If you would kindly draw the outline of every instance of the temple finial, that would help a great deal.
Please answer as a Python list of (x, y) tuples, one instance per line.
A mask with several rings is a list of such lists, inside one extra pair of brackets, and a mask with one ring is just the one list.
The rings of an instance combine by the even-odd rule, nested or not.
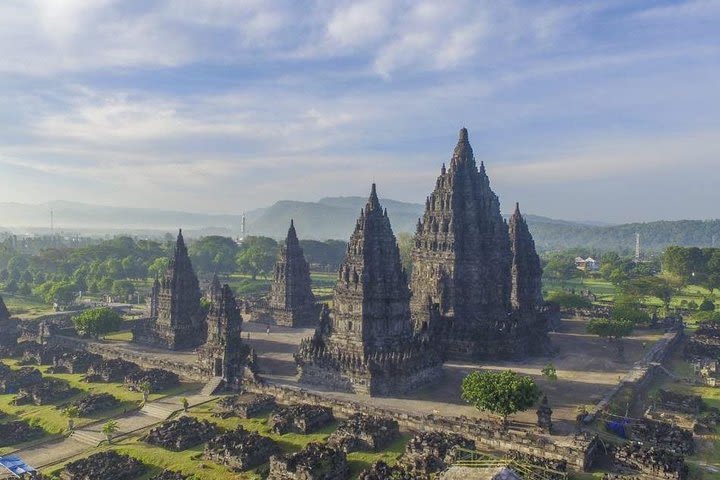
[(371, 191), (366, 208), (366, 210), (373, 210), (380, 209), (380, 205), (377, 194), (376, 188), (376, 184), (372, 183)]
[(459, 140), (462, 141), (468, 141), (468, 132), (466, 128), (464, 127), (460, 129), (459, 136)]

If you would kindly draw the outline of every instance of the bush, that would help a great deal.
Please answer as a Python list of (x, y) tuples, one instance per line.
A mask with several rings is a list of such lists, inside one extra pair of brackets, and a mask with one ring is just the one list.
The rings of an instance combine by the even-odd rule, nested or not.
[(720, 323), (720, 312), (712, 311), (700, 311), (692, 314), (688, 319), (695, 322), (707, 321)]
[(548, 295), (547, 300), (557, 304), (564, 308), (590, 308), (592, 305), (591, 301), (579, 295), (563, 291), (553, 291)]
[(79, 334), (86, 335), (94, 335), (97, 339), (100, 335), (119, 330), (122, 323), (122, 318), (120, 314), (109, 308), (98, 308), (83, 312), (72, 319), (76, 330)]
[(611, 316), (613, 320), (631, 323), (636, 326), (641, 325), (648, 324), (650, 320), (650, 316), (648, 313), (634, 305), (628, 303), (616, 305), (613, 309)]

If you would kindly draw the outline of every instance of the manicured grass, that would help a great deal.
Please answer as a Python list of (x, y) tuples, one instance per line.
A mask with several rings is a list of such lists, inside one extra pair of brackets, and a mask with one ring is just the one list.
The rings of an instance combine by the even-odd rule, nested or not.
[(16, 295), (5, 292), (2, 292), (2, 297), (8, 309), (13, 316), (25, 319), (33, 319), (45, 315), (55, 313), (55, 312), (51, 305), (48, 305), (36, 299)]
[(103, 337), (105, 341), (113, 341), (128, 342), (132, 341), (133, 337), (132, 331), (122, 331), (118, 332), (114, 332), (108, 334)]

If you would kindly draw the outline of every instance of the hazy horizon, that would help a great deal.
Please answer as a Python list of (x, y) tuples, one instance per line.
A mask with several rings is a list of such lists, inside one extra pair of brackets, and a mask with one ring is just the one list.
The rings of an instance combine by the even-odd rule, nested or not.
[(74, 0), (50, 4), (9, 0), (0, 6), (0, 172), (5, 182), (0, 201), (41, 204), (58, 199), (89, 204), (217, 214), (238, 214), (282, 200), (314, 201), (327, 196), (366, 196), (373, 179), (382, 197), (420, 204), (430, 192), (443, 162), (448, 162), (461, 127), (467, 127), (477, 161), (483, 161), (505, 213), (518, 201), (525, 212), (557, 219), (617, 223), (641, 221), (718, 218), (720, 170), (720, 30), (720, 2), (713, 0), (665, 1), (613, 1), (591, 4), (553, 1), (479, 2), (463, 0), (448, 8), (435, 1), (252, 2), (186, 1), (135, 2)]

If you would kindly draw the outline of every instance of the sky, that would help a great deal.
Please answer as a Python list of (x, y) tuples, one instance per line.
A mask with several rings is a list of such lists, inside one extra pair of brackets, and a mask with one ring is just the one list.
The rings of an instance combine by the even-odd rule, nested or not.
[(0, 12), (0, 202), (40, 203), (54, 200), (215, 213), (238, 213), (285, 199), (313, 201), (325, 196), (366, 195), (374, 180), (382, 197), (421, 203), (431, 191), (443, 162), (449, 160), (460, 128), (467, 126), (477, 161), (483, 160), (504, 211), (510, 211), (517, 200), (525, 212), (557, 218), (614, 222), (720, 217), (720, 0), (654, 1), (371, 0), (367, 1), (286, 0), (2, 0)]

